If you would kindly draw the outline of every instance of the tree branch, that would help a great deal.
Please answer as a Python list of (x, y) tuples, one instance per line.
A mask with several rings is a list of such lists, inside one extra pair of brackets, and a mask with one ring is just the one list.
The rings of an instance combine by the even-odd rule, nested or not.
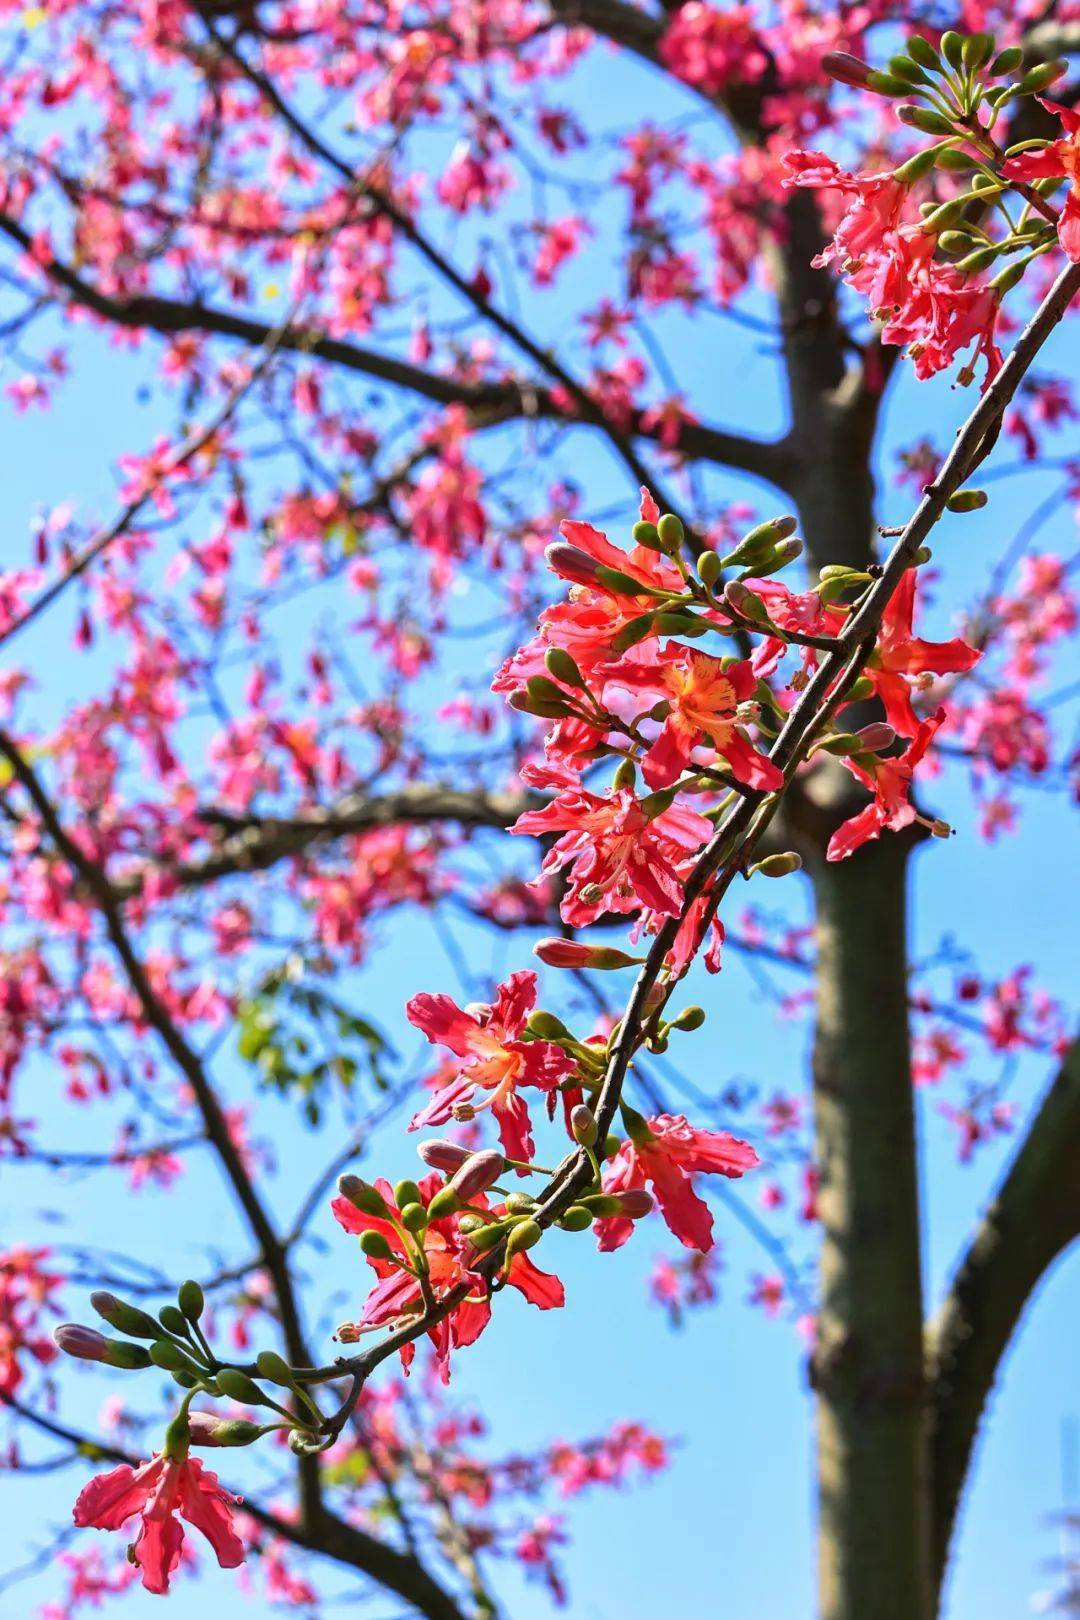
[(969, 1469), (981, 1419), (1004, 1353), (1035, 1290), (1049, 1267), (1080, 1233), (1080, 1039), (1072, 1044), (1018, 1151), (956, 1271), (949, 1293), (926, 1333), (931, 1427), (935, 1578), (941, 1585), (960, 1498)]
[[(316, 327), (299, 323), (279, 334), (270, 322), (196, 302), (146, 295), (126, 299), (107, 296), (56, 258), (41, 268), (74, 302), (112, 324), (133, 330), (150, 329), (164, 336), (192, 330), (252, 344), (274, 342), (274, 348), (311, 356), (410, 392), (441, 406), (460, 405), (467, 409), (473, 429), (481, 431), (517, 420), (539, 419), (596, 427), (610, 436), (616, 431), (588, 395), (588, 408), (563, 405), (548, 390), (525, 381), (471, 382), (439, 373), (328, 334)], [(689, 458), (734, 468), (783, 489), (791, 473), (785, 442), (761, 440), (690, 421), (680, 427), (678, 451)], [(633, 412), (628, 423), (629, 437), (659, 443), (663, 429), (643, 423), (644, 412)], [(31, 235), (12, 217), (0, 214), (0, 231), (24, 250), (30, 250)]]

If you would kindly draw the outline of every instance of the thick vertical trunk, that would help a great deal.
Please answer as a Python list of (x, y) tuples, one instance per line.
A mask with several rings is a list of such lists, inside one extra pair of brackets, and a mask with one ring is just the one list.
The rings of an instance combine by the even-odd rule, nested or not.
[[(907, 995), (906, 886), (911, 840), (890, 834), (844, 862), (828, 864), (823, 850), (831, 829), (865, 802), (849, 773), (830, 762), (808, 787), (802, 820), (817, 912), (817, 1017), (814, 1056), (815, 1152), (821, 1175), (819, 1204), (822, 1229), (819, 1340), (811, 1365), (816, 1399), (820, 1616), (833, 1620), (931, 1620), (930, 1538), (923, 1361), (918, 1166), (910, 1059)], [(864, 569), (872, 559), (873, 492), (869, 461), (872, 422), (860, 413), (835, 412), (823, 397), (814, 412), (802, 401), (803, 474), (798, 494), (802, 524), (814, 566), (838, 562)], [(869, 705), (864, 719), (879, 717)]]
[(813, 1364), (817, 1403), (820, 1613), (825, 1620), (929, 1620), (931, 1608), (917, 1168), (906, 998), (905, 893), (907, 853), (896, 840), (871, 846), (847, 862), (817, 868), (818, 1008), (814, 1060), (816, 1152), (822, 1178), (819, 1203), (822, 1227), (820, 1337)]

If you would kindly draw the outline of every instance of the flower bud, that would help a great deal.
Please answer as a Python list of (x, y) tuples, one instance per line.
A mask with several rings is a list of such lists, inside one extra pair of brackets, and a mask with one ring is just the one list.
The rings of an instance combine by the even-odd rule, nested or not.
[(948, 511), (961, 513), (980, 509), (988, 503), (988, 495), (985, 490), (974, 488), (968, 488), (956, 492), (948, 498), (946, 504)]
[(506, 1257), (508, 1261), (515, 1255), (533, 1247), (543, 1236), (542, 1227), (534, 1220), (525, 1220), (511, 1229), (506, 1241)]
[(484, 1253), (496, 1246), (504, 1234), (505, 1228), (502, 1222), (495, 1221), (468, 1232), (469, 1244), (479, 1252)]
[(928, 147), (916, 153), (893, 171), (894, 178), (905, 185), (910, 185), (922, 178), (934, 167), (940, 147)]
[(612, 640), (612, 647), (614, 652), (621, 654), (647, 637), (654, 629), (655, 613), (649, 612), (628, 620)]
[(821, 67), (828, 76), (835, 81), (856, 88), (867, 88), (871, 70), (868, 64), (850, 53), (842, 51), (831, 51), (824, 54), (821, 59)]
[(545, 654), (545, 665), (552, 676), (564, 685), (579, 689), (584, 689), (585, 683), (580, 670), (575, 660), (563, 647), (550, 647)]
[(259, 1376), (267, 1381), (286, 1388), (292, 1388), (294, 1384), (293, 1374), (289, 1366), (279, 1354), (273, 1351), (264, 1351), (259, 1354), (256, 1361)]
[(215, 1381), (222, 1394), (243, 1404), (256, 1406), (267, 1404), (267, 1398), (257, 1384), (246, 1374), (235, 1368), (227, 1367), (220, 1370), (215, 1376)]
[(693, 1031), (703, 1026), (706, 1020), (705, 1010), (699, 1006), (690, 1006), (685, 1008), (669, 1023), (668, 1028), (686, 1031)]
[(188, 1428), (190, 1443), (206, 1447), (232, 1447), (249, 1445), (261, 1437), (262, 1431), (260, 1426), (244, 1419), (222, 1419), (208, 1412), (189, 1412), (188, 1417)]
[(190, 1279), (182, 1284), (178, 1291), (178, 1301), (180, 1310), (188, 1321), (193, 1322), (198, 1321), (203, 1312), (205, 1304), (204, 1292), (198, 1282)]
[(606, 589), (616, 594), (634, 596), (651, 594), (648, 588), (635, 578), (622, 570), (599, 565), (597, 565), (597, 580)]
[(338, 1188), (340, 1195), (363, 1213), (374, 1217), (386, 1219), (389, 1215), (389, 1211), (383, 1198), (376, 1188), (354, 1174), (344, 1174), (338, 1178)]
[(657, 525), (658, 534), (662, 549), (669, 554), (673, 554), (679, 550), (685, 540), (685, 532), (683, 524), (677, 515), (673, 513), (663, 513), (660, 518)]
[(104, 1291), (95, 1291), (90, 1296), (90, 1302), (95, 1311), (113, 1328), (132, 1337), (147, 1339), (159, 1339), (161, 1332), (160, 1324), (147, 1313)]
[(441, 1139), (432, 1139), (418, 1144), (417, 1152), (422, 1161), (431, 1168), (451, 1175), (470, 1157), (470, 1150), (457, 1143)]
[(621, 1213), (624, 1217), (634, 1220), (644, 1218), (654, 1209), (654, 1200), (651, 1194), (644, 1188), (631, 1188), (617, 1195)]
[(419, 1202), (406, 1203), (401, 1209), (400, 1223), (406, 1230), (414, 1234), (424, 1230), (428, 1221), (427, 1209)]
[(659, 531), (657, 525), (647, 520), (641, 520), (633, 525), (631, 533), (635, 544), (654, 550), (661, 550)]
[(560, 687), (546, 677), (537, 675), (529, 678), (525, 685), (525, 692), (529, 705), (529, 712), (542, 716), (558, 718), (568, 716), (572, 711)]
[(580, 1201), (583, 1206), (591, 1212), (593, 1219), (603, 1219), (618, 1216), (622, 1211), (621, 1199), (618, 1195), (603, 1193), (585, 1195)]
[(524, 1214), (531, 1214), (538, 1206), (538, 1200), (526, 1192), (512, 1191), (505, 1200), (505, 1208), (508, 1213), (517, 1215)]
[(572, 1039), (570, 1031), (555, 1015), (543, 1009), (535, 1009), (529, 1016), (526, 1023), (528, 1033), (542, 1040), (553, 1041)]
[(896, 115), (899, 121), (908, 127), (914, 128), (922, 132), (942, 136), (954, 135), (956, 133), (950, 120), (929, 108), (922, 108), (909, 103), (899, 106), (896, 110)]
[(564, 541), (557, 541), (545, 549), (545, 556), (549, 566), (553, 571), (569, 581), (594, 586), (597, 582), (597, 571), (599, 566), (589, 554)]
[(573, 1138), (581, 1145), (592, 1147), (597, 1140), (597, 1122), (591, 1109), (583, 1103), (579, 1103), (572, 1110), (570, 1116), (570, 1125)]
[(359, 1235), (359, 1244), (362, 1251), (369, 1259), (385, 1261), (393, 1261), (398, 1258), (385, 1234), (375, 1230), (368, 1230)]
[(750, 875), (757, 873), (770, 878), (781, 878), (800, 870), (802, 866), (802, 859), (795, 850), (768, 855), (750, 868)]
[(1011, 75), (1023, 60), (1023, 49), (1018, 46), (1010, 46), (1001, 51), (991, 65), (990, 72), (991, 77), (1000, 77)]
[(707, 588), (712, 589), (718, 582), (723, 572), (723, 563), (719, 555), (715, 551), (708, 550), (703, 552), (697, 560), (696, 567), (700, 578)]
[(731, 581), (724, 588), (724, 600), (736, 612), (742, 616), (755, 622), (767, 622), (769, 616), (764, 601), (745, 585), (738, 581)]
[(963, 64), (963, 56), (964, 38), (957, 31), (949, 29), (942, 34), (940, 42), (941, 53), (952, 68), (959, 69)]
[(892, 74), (871, 70), (867, 75), (864, 87), (877, 94), (890, 98), (909, 95), (911, 91), (911, 86), (906, 80)]
[(905, 44), (906, 54), (919, 65), (933, 72), (940, 71), (942, 65), (939, 53), (923, 36), (915, 35), (908, 38)]
[(428, 1216), (429, 1222), (447, 1218), (456, 1213), (460, 1206), (460, 1199), (455, 1189), (449, 1184), (435, 1193), (428, 1205)]
[(54, 1330), (53, 1338), (58, 1347), (69, 1356), (126, 1370), (140, 1370), (151, 1365), (150, 1357), (144, 1346), (108, 1338), (92, 1328), (78, 1324), (63, 1324)]
[(727, 554), (722, 560), (722, 565), (730, 566), (753, 567), (757, 562), (765, 559), (773, 550), (775, 546), (793, 534), (797, 526), (797, 519), (794, 515), (786, 514), (758, 525), (746, 534), (733, 551)]
[(579, 1232), (587, 1229), (592, 1225), (594, 1217), (590, 1210), (579, 1204), (571, 1204), (557, 1223), (560, 1228), (572, 1232)]
[(1068, 63), (1063, 60), (1057, 60), (1033, 68), (1023, 75), (1015, 86), (1014, 93), (1018, 95), (1025, 95), (1038, 93), (1047, 88), (1068, 71)]
[(587, 969), (611, 971), (640, 964), (645, 958), (632, 956), (614, 947), (594, 946), (560, 938), (548, 938), (540, 941), (534, 946), (534, 954), (547, 965), (558, 968)]
[(421, 1202), (421, 1196), (419, 1188), (414, 1180), (410, 1178), (406, 1178), (396, 1183), (394, 1190), (394, 1200), (399, 1210), (403, 1210), (407, 1205)]
[(871, 753), (879, 753), (895, 744), (897, 734), (892, 726), (885, 722), (874, 722), (863, 727), (855, 734), (863, 751)]
[(981, 30), (966, 37), (961, 48), (961, 59), (963, 67), (970, 73), (976, 73), (988, 63), (994, 51), (995, 42), (993, 34)]
[(170, 1340), (160, 1339), (149, 1347), (149, 1358), (152, 1363), (163, 1370), (173, 1373), (183, 1373), (197, 1377), (203, 1372), (182, 1349)]
[(812, 752), (823, 752), (836, 757), (847, 757), (862, 750), (857, 734), (846, 732), (833, 734), (817, 741), (813, 746)]
[(159, 1321), (168, 1333), (182, 1337), (186, 1337), (187, 1331), (187, 1320), (178, 1307), (171, 1305), (165, 1305), (158, 1312)]
[(468, 1203), (476, 1196), (489, 1190), (505, 1172), (506, 1162), (504, 1155), (496, 1149), (487, 1149), (473, 1154), (466, 1163), (454, 1175), (449, 1185), (461, 1202)]

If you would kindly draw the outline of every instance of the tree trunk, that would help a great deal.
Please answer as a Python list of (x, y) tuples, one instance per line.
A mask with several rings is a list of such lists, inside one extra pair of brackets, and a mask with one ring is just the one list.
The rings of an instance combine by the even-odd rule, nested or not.
[(926, 1448), (917, 1164), (907, 1008), (906, 870), (909, 851), (899, 839), (887, 839), (838, 864), (816, 863), (818, 1012), (814, 1056), (816, 1155), (821, 1175), (819, 1202), (822, 1229), (820, 1334), (811, 1367), (817, 1399), (820, 1612), (824, 1620), (930, 1620), (928, 1460)]

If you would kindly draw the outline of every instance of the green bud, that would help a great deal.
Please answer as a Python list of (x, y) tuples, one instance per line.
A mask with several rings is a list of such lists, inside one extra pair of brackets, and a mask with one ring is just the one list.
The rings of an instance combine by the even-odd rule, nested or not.
[(627, 622), (613, 639), (612, 646), (615, 653), (622, 653), (646, 638), (654, 629), (655, 613), (650, 612), (633, 618)]
[(684, 611), (662, 611), (655, 616), (653, 626), (656, 633), (680, 636), (687, 638), (695, 638), (716, 627), (706, 621)]
[(901, 80), (909, 85), (928, 85), (932, 82), (920, 67), (907, 56), (900, 54), (890, 57), (888, 64), (888, 73), (893, 77)]
[(997, 294), (1000, 299), (1010, 291), (1022, 280), (1029, 262), (1026, 258), (1005, 267), (989, 283), (990, 289)]
[(204, 1311), (205, 1299), (203, 1291), (198, 1282), (190, 1279), (182, 1284), (178, 1291), (178, 1297), (179, 1307), (185, 1318), (190, 1322), (197, 1322)]
[(374, 1217), (385, 1219), (389, 1217), (389, 1210), (383, 1198), (376, 1188), (354, 1174), (345, 1174), (338, 1178), (338, 1192), (359, 1211)]
[(858, 736), (852, 733), (835, 733), (814, 743), (814, 752), (824, 752), (835, 757), (847, 757), (861, 751), (861, 745)]
[(1021, 96), (1040, 92), (1048, 87), (1068, 71), (1068, 63), (1062, 59), (1034, 67), (1024, 74), (1014, 87), (1014, 94)]
[(1023, 58), (1023, 51), (1021, 47), (1015, 45), (1006, 48), (1000, 52), (993, 62), (990, 71), (992, 77), (1000, 77), (1012, 74), (1021, 63)]
[(962, 218), (967, 204), (967, 199), (959, 197), (932, 207), (923, 220), (922, 229), (930, 233), (938, 233)]
[[(218, 1447), (235, 1447), (251, 1445), (262, 1436), (262, 1427), (245, 1419), (214, 1420), (207, 1414), (192, 1414), (191, 1424), (191, 1438), (194, 1443)], [(199, 1418), (210, 1419), (205, 1422), (197, 1422)]]
[(160, 1339), (161, 1325), (150, 1315), (107, 1292), (97, 1291), (90, 1294), (90, 1302), (96, 1313), (115, 1329), (132, 1337), (151, 1340)]
[(801, 857), (793, 850), (767, 856), (750, 868), (750, 875), (757, 873), (770, 878), (781, 878), (800, 870), (802, 866)]
[(896, 108), (896, 115), (899, 121), (905, 125), (925, 133), (943, 136), (955, 135), (956, 131), (951, 121), (942, 115), (928, 108), (922, 108), (909, 103)]
[(954, 30), (947, 30), (941, 37), (940, 46), (941, 52), (948, 64), (955, 69), (959, 69), (963, 64), (964, 37)]
[(294, 1384), (293, 1374), (288, 1365), (278, 1353), (271, 1351), (264, 1351), (259, 1354), (256, 1361), (259, 1376), (268, 1382), (286, 1388), (292, 1388)]
[(638, 545), (654, 550), (661, 550), (660, 537), (657, 525), (647, 520), (641, 520), (634, 524), (631, 532), (634, 542)]
[(622, 1146), (622, 1140), (620, 1136), (614, 1133), (609, 1133), (605, 1139), (600, 1157), (606, 1160), (611, 1158), (619, 1151)]
[(542, 703), (553, 711), (558, 706), (566, 715), (571, 712), (561, 688), (545, 676), (536, 675), (529, 678), (526, 683), (526, 694), (532, 703)]
[(908, 95), (911, 93), (911, 85), (904, 79), (892, 74), (873, 70), (867, 75), (866, 82), (867, 88), (876, 93), (889, 98)]
[(511, 1229), (506, 1242), (506, 1260), (532, 1247), (539, 1242), (543, 1235), (542, 1227), (534, 1220), (525, 1220)]
[(560, 647), (550, 647), (545, 656), (545, 664), (550, 674), (564, 685), (583, 690), (585, 683), (577, 663), (567, 651)]
[(905, 50), (908, 56), (921, 66), (932, 71), (939, 71), (941, 67), (941, 60), (938, 52), (932, 44), (922, 36), (915, 35), (908, 38), (905, 43)]
[(519, 712), (527, 713), (539, 718), (554, 719), (566, 718), (571, 712), (565, 699), (561, 697), (558, 701), (544, 699), (530, 693), (531, 681), (526, 683), (526, 689), (513, 692), (508, 699), (509, 706)]
[(944, 170), (952, 172), (960, 172), (972, 169), (977, 161), (973, 156), (954, 146), (946, 144), (936, 148), (938, 153), (936, 166)]
[(942, 149), (938, 147), (928, 147), (916, 153), (893, 171), (895, 179), (906, 185), (910, 185), (922, 178), (934, 168), (939, 153)]
[(592, 1225), (594, 1217), (588, 1209), (579, 1204), (571, 1204), (557, 1223), (561, 1228), (571, 1232), (578, 1232), (586, 1230)]
[(416, 1182), (410, 1178), (405, 1178), (397, 1183), (394, 1188), (394, 1200), (399, 1210), (403, 1210), (407, 1205), (421, 1203), (421, 1194)]
[(395, 1254), (386, 1236), (381, 1232), (374, 1230), (368, 1230), (359, 1235), (359, 1243), (361, 1250), (368, 1258), (386, 1261), (396, 1259)]
[(503, 1236), (505, 1231), (503, 1223), (495, 1221), (479, 1227), (468, 1233), (469, 1243), (479, 1252), (484, 1253), (496, 1246)]
[(621, 1214), (621, 1205), (618, 1197), (612, 1194), (604, 1193), (585, 1195), (579, 1202), (590, 1212), (593, 1219), (610, 1218)]
[(505, 1200), (505, 1206), (508, 1213), (516, 1215), (530, 1215), (537, 1207), (537, 1200), (529, 1194), (518, 1191), (512, 1191)]
[(596, 575), (598, 582), (607, 589), (617, 594), (635, 596), (650, 594), (649, 589), (634, 577), (620, 570), (598, 565)]
[(105, 1352), (102, 1359), (106, 1365), (125, 1370), (141, 1370), (151, 1365), (151, 1358), (147, 1350), (141, 1345), (133, 1344), (123, 1340), (107, 1339)]
[(846, 701), (853, 702), (863, 701), (871, 696), (874, 690), (873, 682), (868, 676), (862, 675), (847, 689)]
[(439, 1190), (431, 1199), (428, 1206), (428, 1216), (429, 1222), (450, 1217), (459, 1210), (461, 1201), (458, 1194), (454, 1188), (448, 1185)]
[(187, 1320), (183, 1313), (174, 1305), (166, 1305), (160, 1309), (158, 1314), (161, 1325), (168, 1333), (184, 1337), (187, 1332)]
[(996, 261), (1000, 250), (999, 245), (991, 245), (976, 250), (968, 254), (958, 262), (957, 269), (966, 274), (981, 273)]
[(962, 46), (961, 55), (963, 66), (971, 73), (975, 73), (987, 63), (993, 54), (995, 42), (993, 35), (987, 32), (976, 32), (965, 39)]
[(237, 1368), (226, 1367), (217, 1372), (215, 1380), (223, 1395), (246, 1405), (268, 1405), (267, 1398), (257, 1384), (247, 1375)]
[(946, 503), (947, 509), (952, 512), (962, 513), (980, 509), (988, 503), (988, 495), (986, 491), (978, 488), (961, 489), (949, 497)]
[(526, 1028), (529, 1033), (541, 1039), (555, 1042), (574, 1039), (564, 1023), (553, 1014), (543, 1009), (535, 1009), (529, 1016), (526, 1023)]
[(185, 1373), (192, 1376), (199, 1376), (200, 1370), (188, 1355), (177, 1345), (170, 1340), (160, 1339), (149, 1347), (149, 1357), (152, 1363), (163, 1370), (176, 1373)]
[(668, 1025), (668, 1029), (677, 1029), (685, 1031), (693, 1031), (703, 1026), (706, 1020), (706, 1015), (704, 1009), (697, 1005), (684, 1008)]
[(748, 569), (769, 556), (777, 545), (793, 534), (797, 526), (797, 518), (789, 513), (761, 523), (747, 533), (735, 548), (722, 559), (721, 566), (738, 566)]
[(571, 1130), (575, 1140), (582, 1145), (592, 1148), (597, 1138), (597, 1122), (591, 1109), (583, 1102), (573, 1108), (570, 1118)]
[(675, 513), (665, 513), (660, 518), (657, 526), (660, 543), (665, 551), (671, 554), (675, 553), (683, 544), (685, 537), (684, 525)]
[(424, 1230), (428, 1221), (427, 1211), (419, 1201), (406, 1203), (401, 1210), (401, 1224), (408, 1232), (417, 1233)]
[(696, 566), (699, 577), (707, 588), (711, 589), (718, 583), (723, 571), (723, 564), (718, 554), (710, 549), (703, 552), (697, 560)]

